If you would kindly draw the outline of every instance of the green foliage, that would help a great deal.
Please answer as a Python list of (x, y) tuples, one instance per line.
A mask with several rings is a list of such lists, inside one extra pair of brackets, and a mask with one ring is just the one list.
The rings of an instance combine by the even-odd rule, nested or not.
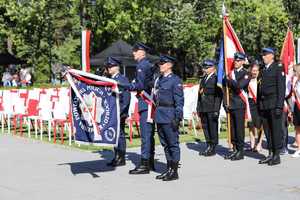
[[(221, 9), (223, 0), (130, 0), (96, 0), (96, 6), (89, 5), (89, 0), (0, 0), (0, 50), (5, 51), (9, 50), (27, 61), (29, 65), (34, 67), (35, 79), (40, 83), (50, 81), (50, 64), (61, 63), (67, 63), (78, 68), (80, 64), (80, 36), (82, 27), (91, 28), (92, 34), (91, 54), (97, 53), (105, 48), (118, 39), (122, 39), (130, 43), (137, 41), (147, 42), (156, 52), (171, 53), (177, 57), (182, 65), (201, 62), (205, 57), (214, 57), (221, 35), (222, 28)], [(257, 57), (262, 46), (273, 46), (280, 50), (286, 31), (289, 19), (294, 25), (295, 38), (300, 36), (300, 0), (254, 0), (250, 1), (244, 0), (225, 0), (229, 13), (230, 20), (247, 54)], [(12, 49), (8, 49), (6, 41), (12, 41)], [(180, 70), (185, 69), (181, 66)]]

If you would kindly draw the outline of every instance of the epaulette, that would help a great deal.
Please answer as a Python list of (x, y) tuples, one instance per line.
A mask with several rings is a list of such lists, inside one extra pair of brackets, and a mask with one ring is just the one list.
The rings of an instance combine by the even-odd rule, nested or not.
[(277, 66), (278, 64), (278, 67), (281, 67), (282, 69), (283, 65), (281, 62), (278, 62)]

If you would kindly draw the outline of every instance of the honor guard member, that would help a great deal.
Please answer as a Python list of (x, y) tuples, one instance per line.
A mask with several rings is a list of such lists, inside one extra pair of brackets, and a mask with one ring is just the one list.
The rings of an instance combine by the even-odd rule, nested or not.
[(161, 76), (155, 80), (154, 89), (156, 109), (154, 115), (154, 119), (157, 125), (158, 133), (162, 146), (163, 146), (167, 162), (167, 170), (161, 174), (156, 177), (156, 179), (161, 179), (165, 181), (169, 181), (173, 180), (178, 179), (178, 164), (180, 160), (179, 133), (179, 124), (183, 117), (183, 112), (184, 98), (182, 82), (180, 78), (176, 75), (172, 73), (172, 68), (176, 59), (168, 55), (164, 55), (160, 57), (160, 61), (159, 63)]
[(136, 77), (135, 81), (124, 87), (132, 91), (137, 91), (138, 105), (138, 109), (140, 117), (141, 142), (141, 160), (140, 165), (136, 166), (134, 169), (129, 171), (129, 174), (149, 174), (150, 170), (154, 170), (154, 148), (155, 143), (154, 138), (154, 124), (148, 121), (148, 105), (146, 100), (143, 98), (146, 96), (141, 94), (146, 93), (150, 96), (152, 91), (153, 85), (153, 72), (152, 65), (146, 57), (146, 52), (150, 49), (145, 44), (138, 42), (133, 47), (133, 57), (137, 62), (136, 73)]
[[(125, 88), (120, 87), (119, 99), (120, 111), (120, 133), (117, 147), (114, 148), (114, 152), (115, 154), (113, 160), (106, 165), (114, 167), (118, 166), (122, 166), (125, 165), (126, 144), (125, 131), (125, 121), (128, 116), (129, 107), (130, 103), (130, 93), (126, 90), (123, 89)], [(121, 61), (113, 57), (107, 57), (105, 64), (105, 67), (108, 74), (110, 78), (111, 78), (122, 84), (129, 84), (127, 77), (126, 77), (121, 74), (120, 73), (120, 69)]]
[(244, 150), (245, 128), (245, 121), (246, 105), (245, 101), (241, 98), (240, 93), (241, 95), (242, 90), (247, 91), (248, 85), (250, 81), (250, 78), (247, 71), (243, 67), (246, 59), (246, 55), (240, 52), (234, 53), (234, 69), (226, 80), (229, 88), (229, 102), (226, 102), (225, 107), (226, 112), (230, 112), (231, 141), (233, 145), (233, 151), (229, 154), (224, 157), (226, 159), (235, 160), (239, 160), (244, 159)]
[(275, 49), (268, 47), (268, 48), (262, 48), (264, 67), (262, 71), (261, 82), (259, 86), (259, 93), (258, 97), (259, 107), (262, 113), (263, 126), (265, 134), (267, 139), (268, 145), (269, 155), (265, 158), (259, 161), (259, 164), (263, 164), (274, 165), (280, 164), (280, 151), (282, 148), (282, 140), (283, 136), (282, 119), (283, 110), (285, 95), (285, 75), (283, 71), (283, 67), (281, 63), (275, 62)]
[(203, 63), (203, 70), (205, 74), (204, 78), (200, 81), (198, 98), (197, 111), (201, 119), (202, 126), (204, 133), (206, 141), (207, 147), (205, 151), (199, 153), (200, 155), (207, 156), (212, 156), (216, 154), (215, 150), (218, 143), (218, 126), (219, 112), (221, 104), (222, 98), (222, 92), (221, 88), (217, 86), (217, 77), (216, 72), (215, 61), (207, 59)]

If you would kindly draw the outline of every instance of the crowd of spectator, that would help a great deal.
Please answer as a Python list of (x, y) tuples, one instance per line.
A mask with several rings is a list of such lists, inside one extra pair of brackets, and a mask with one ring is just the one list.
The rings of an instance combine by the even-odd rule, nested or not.
[(2, 76), (2, 86), (5, 87), (24, 87), (32, 85), (32, 76), (31, 69), (26, 67), (27, 66), (23, 66), (19, 69), (17, 69), (13, 67), (6, 67), (4, 72)]

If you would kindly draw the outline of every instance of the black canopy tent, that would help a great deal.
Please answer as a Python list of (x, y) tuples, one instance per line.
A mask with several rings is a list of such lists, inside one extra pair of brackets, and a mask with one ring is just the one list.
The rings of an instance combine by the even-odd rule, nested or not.
[(9, 53), (0, 53), (0, 65), (18, 64), (22, 64), (26, 63), (26, 62), (22, 60), (17, 58)]
[[(133, 59), (132, 52), (132, 46), (122, 40), (117, 40), (119, 41), (114, 42), (111, 46), (99, 53), (94, 56), (92, 56), (90, 62), (91, 66), (98, 67), (102, 67), (105, 60), (108, 56), (112, 56), (117, 58), (122, 61), (122, 68), (123, 66), (122, 72), (125, 76), (126, 75), (131, 81), (135, 76), (136, 61)], [(157, 61), (158, 61), (159, 57), (151, 55), (147, 55), (147, 56), (153, 64)]]

